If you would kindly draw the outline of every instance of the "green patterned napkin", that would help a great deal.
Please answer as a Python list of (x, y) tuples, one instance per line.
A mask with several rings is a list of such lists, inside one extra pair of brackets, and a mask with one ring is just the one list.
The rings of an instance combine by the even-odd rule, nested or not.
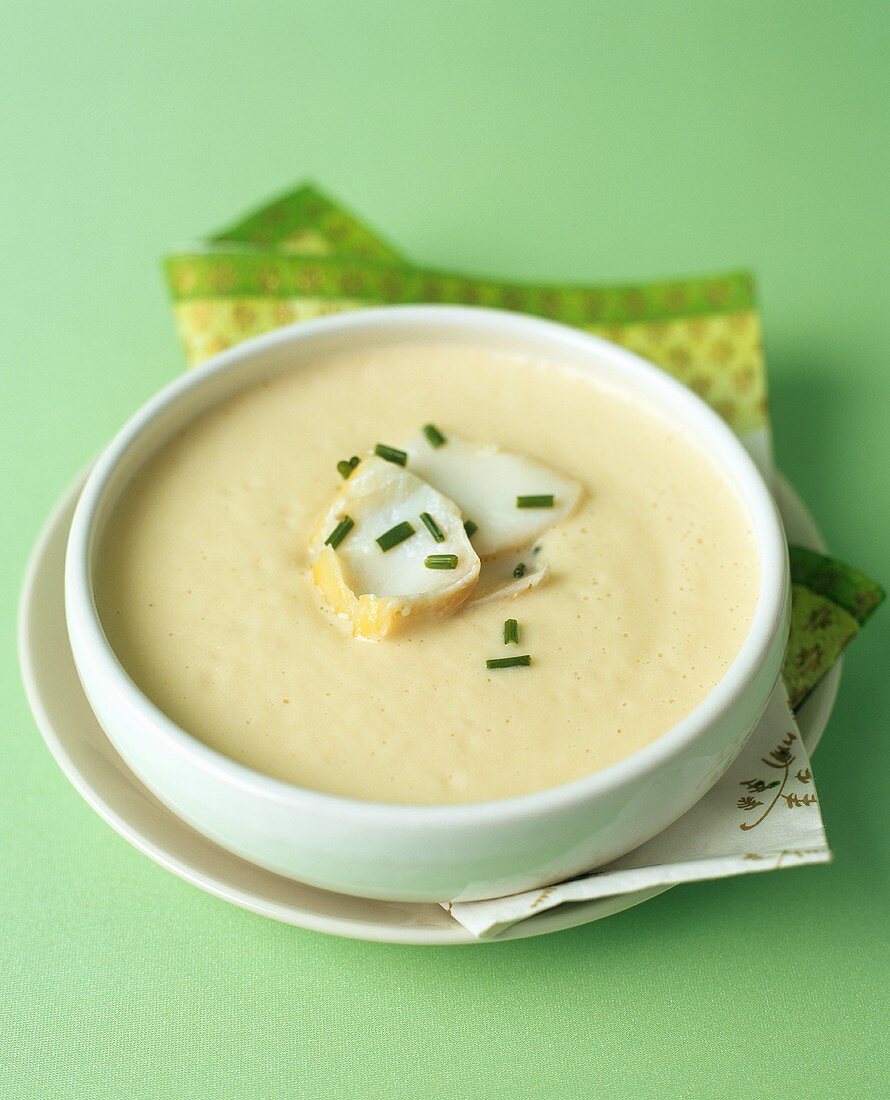
[[(169, 256), (164, 265), (176, 319), (189, 364), (195, 364), (246, 339), (285, 324), (374, 305), (423, 302), (475, 304), (530, 313), (573, 325), (622, 345), (652, 361), (699, 394), (729, 423), (769, 479), (772, 468), (765, 362), (752, 276), (740, 273), (621, 286), (562, 286), (508, 283), (421, 268), (409, 263), (371, 229), (314, 187), (305, 186), (288, 193), (188, 251)], [(793, 598), (791, 637), (782, 672), (793, 706), (798, 707), (885, 596), (880, 587), (849, 566), (798, 547), (791, 547)]]
[(792, 706), (797, 708), (824, 674), (830, 668), (884, 598), (885, 592), (866, 576), (844, 563), (802, 547), (791, 546), (789, 550), (793, 593), (791, 632), (782, 672)]

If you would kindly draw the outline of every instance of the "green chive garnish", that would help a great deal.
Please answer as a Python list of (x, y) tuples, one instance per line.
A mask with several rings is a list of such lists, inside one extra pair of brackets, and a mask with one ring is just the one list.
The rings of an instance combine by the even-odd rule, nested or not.
[(378, 456), (388, 461), (401, 466), (406, 467), (408, 456), (406, 452), (389, 446), (384, 444), (376, 444), (374, 453)]
[(325, 545), (329, 545), (335, 551), (346, 536), (351, 530), (355, 524), (354, 520), (347, 515), (338, 523), (325, 540)]
[(520, 563), (513, 569), (513, 578), (520, 578), (524, 576), (526, 571), (526, 567), (524, 563)]
[(526, 655), (511, 657), (486, 660), (486, 668), (491, 669), (496, 669), (521, 666), (528, 666), (532, 663), (530, 655)]
[(409, 521), (403, 521), (392, 528), (377, 538), (376, 540), (382, 551), (386, 552), (393, 548), (410, 537), (415, 533), (415, 529)]
[(437, 544), (445, 541), (445, 536), (431, 515), (427, 512), (422, 512), (419, 517)]
[(464, 524), (464, 528), (468, 538), (472, 538), (478, 529), (478, 525), (473, 521), (468, 519)]
[(338, 471), (344, 479), (348, 479), (350, 475), (355, 468), (359, 464), (360, 460), (358, 456), (353, 456), (347, 460), (342, 460), (337, 463), (337, 469)]
[(428, 423), (423, 427), (422, 431), (430, 445), (434, 448), (439, 448), (448, 441), (438, 429), (435, 425)]
[(457, 569), (458, 561), (458, 556), (454, 554), (436, 554), (425, 557), (424, 564), (427, 569), (449, 570)]
[(519, 625), (517, 619), (507, 619), (504, 624), (504, 644), (518, 644), (520, 638)]
[(538, 495), (523, 495), (517, 496), (517, 508), (550, 508), (554, 507), (554, 494), (540, 494)]

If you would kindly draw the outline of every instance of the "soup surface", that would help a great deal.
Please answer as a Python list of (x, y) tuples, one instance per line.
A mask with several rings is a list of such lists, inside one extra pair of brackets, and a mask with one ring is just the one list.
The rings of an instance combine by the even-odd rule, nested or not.
[[(571, 781), (629, 756), (663, 734), (707, 696), (736, 656), (753, 616), (760, 578), (756, 546), (743, 507), (709, 459), (662, 420), (623, 396), (551, 364), (467, 347), (399, 346), (317, 362), (235, 395), (195, 420), (151, 459), (122, 496), (100, 545), (96, 573), (96, 601), (108, 638), (130, 676), (158, 707), (203, 742), (256, 770), (308, 788), (368, 800), (413, 803), (459, 803), (518, 795)], [(579, 480), (584, 493), (573, 514), (537, 540), (551, 573), (541, 585), (515, 600), (461, 608), (453, 616), (412, 621), (398, 634), (375, 643), (354, 638), (327, 607), (311, 579), (307, 540), (340, 482), (335, 463), (384, 441), (397, 444), (431, 421), (466, 438), (499, 444)], [(485, 661), (515, 652), (532, 654), (531, 666), (488, 670)], [(504, 648), (503, 623), (510, 616), (520, 621), (522, 645)]]

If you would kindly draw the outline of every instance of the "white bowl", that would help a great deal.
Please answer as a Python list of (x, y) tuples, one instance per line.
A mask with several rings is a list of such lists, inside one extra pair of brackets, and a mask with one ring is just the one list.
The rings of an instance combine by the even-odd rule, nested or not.
[[(87, 481), (73, 519), (66, 559), (66, 615), (75, 663), (89, 702), (108, 737), (139, 778), (177, 815), (212, 840), (248, 860), (283, 875), (332, 891), (388, 900), (429, 901), (493, 897), (553, 882), (616, 858), (657, 834), (704, 796), (734, 759), (757, 723), (779, 674), (789, 626), (790, 588), (785, 538), (774, 502), (749, 456), (723, 421), (687, 389), (628, 351), (573, 329), (511, 313), (464, 307), (420, 306), (368, 310), (288, 327), (237, 346), (169, 385), (132, 417), (101, 455)], [(600, 772), (556, 788), (495, 802), (439, 806), (370, 803), (311, 791), (262, 775), (216, 752), (180, 728), (139, 691), (111, 650), (96, 612), (92, 582), (95, 548), (116, 501), (145, 459), (199, 412), (249, 384), (344, 350), (395, 343), (462, 343), (534, 355), (613, 385), (658, 412), (698, 442), (733, 485), (749, 515), (760, 556), (761, 584), (752, 624), (735, 660), (716, 687), (695, 710), (644, 750)]]

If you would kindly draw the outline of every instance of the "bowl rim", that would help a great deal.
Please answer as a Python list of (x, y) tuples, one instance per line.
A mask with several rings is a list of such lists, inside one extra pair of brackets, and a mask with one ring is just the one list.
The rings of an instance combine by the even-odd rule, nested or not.
[[(239, 343), (168, 383), (128, 418), (100, 455), (87, 478), (76, 507), (65, 552), (65, 618), (77, 666), (86, 658), (106, 689), (127, 701), (173, 752), (201, 770), (253, 794), (311, 812), (399, 827), (427, 825), (478, 825), (527, 819), (611, 793), (653, 772), (697, 740), (731, 708), (760, 667), (782, 623), (790, 583), (785, 536), (775, 502), (752, 458), (726, 423), (692, 391), (659, 368), (617, 344), (560, 323), (503, 310), (457, 305), (380, 306), (292, 324)], [(593, 355), (629, 371), (652, 390), (687, 408), (691, 420), (700, 420), (736, 482), (736, 488), (748, 512), (760, 558), (760, 590), (751, 623), (738, 652), (712, 691), (691, 711), (646, 747), (603, 769), (555, 787), (490, 801), (436, 804), (369, 801), (318, 791), (268, 776), (213, 749), (170, 719), (132, 680), (108, 642), (93, 597), (91, 550), (94, 528), (110, 480), (133, 446), (173, 405), (221, 374), (249, 371), (252, 362), (269, 350), (339, 331), (350, 333), (404, 325), (404, 334), (443, 324), (458, 331), (500, 333), (534, 338)], [(696, 441), (707, 451), (703, 438)]]

